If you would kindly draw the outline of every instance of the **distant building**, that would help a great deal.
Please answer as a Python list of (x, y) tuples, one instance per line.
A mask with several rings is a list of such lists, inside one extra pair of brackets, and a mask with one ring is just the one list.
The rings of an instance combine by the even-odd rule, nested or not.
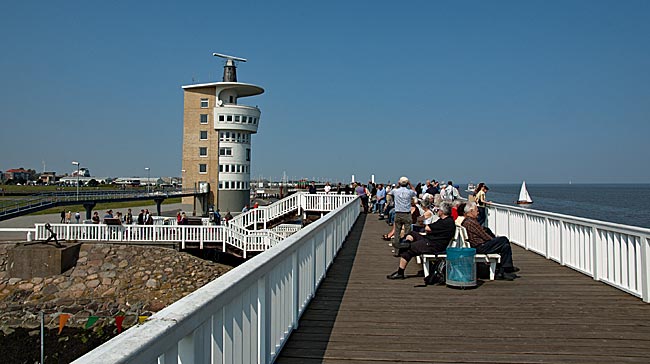
[[(82, 177), (91, 177), (91, 174), (88, 168), (80, 168), (79, 171), (79, 176)], [(75, 170), (70, 174), (73, 176), (77, 176), (77, 170)]]
[[(209, 183), (210, 190), (207, 203), (225, 211), (240, 211), (243, 206), (250, 203), (251, 135), (257, 132), (260, 119), (260, 108), (238, 104), (240, 98), (262, 94), (264, 89), (255, 85), (237, 82), (235, 60), (228, 58), (224, 67), (223, 81), (182, 86), (184, 93), (184, 110), (182, 176), (182, 188), (192, 188), (205, 189)], [(193, 203), (192, 197), (185, 197), (182, 202), (188, 204)]]
[(4, 180), (8, 181), (9, 180), (15, 180), (13, 181), (22, 180), (27, 181), (30, 177), (30, 173), (22, 168), (18, 169), (13, 169), (7, 170), (4, 174)]
[(40, 176), (39, 178), (42, 183), (45, 184), (54, 184), (56, 181), (56, 173), (54, 172), (43, 172)]

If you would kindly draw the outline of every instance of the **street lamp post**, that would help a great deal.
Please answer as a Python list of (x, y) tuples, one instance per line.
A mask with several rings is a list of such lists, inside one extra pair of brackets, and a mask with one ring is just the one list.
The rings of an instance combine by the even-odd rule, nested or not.
[(149, 167), (145, 167), (145, 169), (147, 172), (147, 193), (149, 193), (150, 176), (150, 169)]
[(79, 179), (80, 167), (80, 163), (76, 161), (73, 161), (72, 164), (77, 166), (77, 172), (76, 195), (76, 199), (78, 202), (79, 198)]

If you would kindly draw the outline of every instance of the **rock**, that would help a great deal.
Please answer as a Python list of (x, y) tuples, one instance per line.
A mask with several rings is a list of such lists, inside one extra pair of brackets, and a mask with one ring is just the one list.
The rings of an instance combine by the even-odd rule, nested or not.
[(88, 261), (87, 265), (90, 267), (98, 267), (102, 266), (103, 262), (103, 260), (99, 259), (96, 259)]
[(96, 279), (95, 280), (91, 280), (86, 283), (86, 287), (91, 288), (95, 288), (100, 285), (100, 281)]
[(69, 290), (72, 291), (84, 291), (86, 287), (87, 286), (83, 283), (77, 283), (71, 286), (70, 286)]
[(55, 293), (59, 290), (57, 286), (52, 284), (49, 284), (44, 287), (42, 291), (43, 295), (50, 295)]
[(118, 267), (120, 268), (124, 268), (128, 266), (129, 264), (127, 260), (123, 260), (119, 262)]
[(102, 297), (111, 296), (109, 295), (114, 295), (116, 291), (116, 287), (111, 287), (103, 293), (101, 295)]
[(32, 289), (34, 286), (34, 284), (30, 283), (23, 283), (18, 286), (18, 289), (25, 290), (32, 290)]
[(9, 285), (14, 285), (19, 282), (23, 280), (19, 278), (10, 278), (8, 282)]
[(116, 268), (116, 265), (111, 263), (105, 263), (101, 265), (101, 270), (104, 271), (112, 270)]
[(148, 288), (156, 288), (158, 286), (158, 282), (154, 279), (148, 279), (145, 285)]
[(44, 279), (40, 277), (36, 277), (32, 278), (30, 282), (36, 285), (42, 282), (43, 282)]
[(100, 272), (99, 275), (100, 278), (113, 278), (116, 276), (116, 272), (114, 271), (102, 271), (104, 272)]

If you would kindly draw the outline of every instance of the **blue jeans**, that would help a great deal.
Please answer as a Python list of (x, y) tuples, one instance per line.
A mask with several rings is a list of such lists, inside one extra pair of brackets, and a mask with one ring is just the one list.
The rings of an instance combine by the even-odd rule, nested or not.
[(388, 222), (389, 224), (393, 224), (395, 221), (395, 215), (396, 213), (394, 208), (392, 208), (388, 213)]
[(377, 212), (381, 215), (382, 215), (384, 211), (384, 207), (385, 203), (382, 199), (382, 202), (377, 202), (374, 207), (373, 212)]

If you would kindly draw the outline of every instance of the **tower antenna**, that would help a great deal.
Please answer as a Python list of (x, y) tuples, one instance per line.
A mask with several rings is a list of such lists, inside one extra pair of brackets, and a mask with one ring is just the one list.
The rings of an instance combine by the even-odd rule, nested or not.
[(247, 60), (243, 58), (227, 55), (219, 53), (213, 53), (213, 57), (214, 56), (226, 59), (226, 63), (224, 66), (223, 78), (223, 82), (237, 82), (236, 68), (235, 61), (242, 62), (246, 62)]

